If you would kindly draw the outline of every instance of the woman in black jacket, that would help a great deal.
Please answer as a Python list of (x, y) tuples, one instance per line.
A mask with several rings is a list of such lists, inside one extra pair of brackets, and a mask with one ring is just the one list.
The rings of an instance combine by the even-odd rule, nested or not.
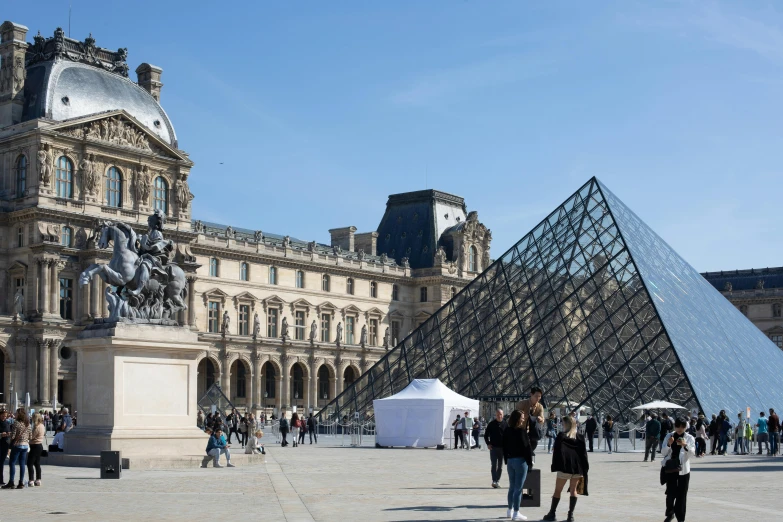
[(555, 441), (551, 467), (551, 471), (557, 473), (556, 484), (549, 513), (542, 520), (549, 521), (556, 520), (555, 512), (560, 499), (561, 493), (566, 483), (570, 481), (570, 490), (571, 494), (567, 522), (574, 522), (573, 514), (577, 500), (577, 487), (580, 479), (584, 479), (584, 495), (587, 495), (587, 475), (589, 467), (585, 442), (583, 435), (577, 433), (577, 426), (572, 417), (566, 416), (562, 419), (563, 431), (559, 433)]
[(521, 502), (522, 490), (528, 471), (533, 467), (531, 446), (527, 433), (527, 424), (521, 411), (515, 410), (511, 415), (508, 422), (508, 426), (503, 432), (503, 454), (509, 478), (509, 487), (507, 501), (508, 509), (505, 517), (515, 520), (527, 520), (524, 516), (519, 513), (519, 507)]

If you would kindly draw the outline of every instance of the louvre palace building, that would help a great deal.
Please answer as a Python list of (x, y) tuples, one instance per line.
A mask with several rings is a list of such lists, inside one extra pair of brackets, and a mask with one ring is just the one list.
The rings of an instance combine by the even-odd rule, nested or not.
[(167, 217), (163, 233), (174, 241), (173, 260), (186, 272), (188, 306), (177, 318), (182, 327), (196, 331), (206, 348), (198, 364), (198, 396), (216, 382), (237, 407), (269, 411), (294, 406), (306, 410), (326, 405), (411, 331), (444, 305), (490, 263), (490, 232), (459, 196), (431, 190), (391, 195), (376, 231), (359, 232), (352, 225), (331, 228), (329, 244), (304, 241), (263, 230), (263, 216), (248, 228), (205, 222), (192, 215), (192, 195), (188, 182), (194, 164), (178, 142), (174, 126), (160, 105), (162, 69), (146, 62), (135, 68), (136, 82), (129, 78), (126, 49), (99, 48), (92, 36), (80, 41), (66, 37), (59, 27), (51, 36), (29, 36), (27, 27), (7, 21), (0, 26), (0, 356), (0, 403), (7, 406), (17, 395), (22, 401), (27, 393), (36, 407), (51, 407), (55, 402), (76, 409), (77, 354), (68, 345), (86, 325), (107, 315), (106, 284), (96, 276), (80, 285), (79, 276), (90, 265), (111, 259), (111, 248), (99, 249), (95, 231), (101, 221), (123, 222), (144, 233), (149, 215), (158, 209)]

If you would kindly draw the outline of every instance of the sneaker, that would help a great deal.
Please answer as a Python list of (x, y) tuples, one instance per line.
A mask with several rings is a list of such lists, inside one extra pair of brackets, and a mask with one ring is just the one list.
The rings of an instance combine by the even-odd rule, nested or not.
[(214, 459), (210, 456), (205, 456), (207, 457), (203, 457), (202, 462), (200, 467), (203, 468), (207, 468), (208, 463)]
[(506, 516), (505, 518), (511, 518), (512, 516), (512, 511), (511, 509), (507, 509)]
[(514, 512), (512, 518), (511, 516), (511, 520), (516, 521), (520, 521), (528, 520), (526, 519), (528, 518), (517, 511), (515, 512)]
[(231, 468), (232, 468), (236, 466), (229, 462), (228, 462), (226, 466), (226, 467)]
[(34, 482), (34, 486), (39, 487), (42, 485), (41, 482), (41, 480), (37, 480)]
[(644, 462), (648, 462), (648, 459), (645, 458), (643, 461)]
[(0, 488), (1, 489), (11, 489), (15, 487), (12, 482), (9, 482), (7, 483), (1, 487)]
[(218, 463), (216, 463), (212, 466), (215, 468), (222, 468), (223, 466)]

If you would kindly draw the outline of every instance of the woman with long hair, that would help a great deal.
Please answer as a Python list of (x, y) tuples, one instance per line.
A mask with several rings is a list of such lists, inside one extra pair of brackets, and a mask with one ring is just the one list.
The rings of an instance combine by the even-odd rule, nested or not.
[(542, 520), (549, 521), (556, 520), (556, 509), (559, 503), (562, 491), (566, 483), (570, 483), (570, 494), (568, 515), (566, 521), (571, 522), (575, 519), (573, 515), (577, 500), (577, 491), (580, 480), (583, 480), (583, 495), (587, 495), (587, 475), (589, 467), (584, 436), (577, 432), (577, 424), (571, 416), (566, 416), (562, 419), (563, 431), (557, 435), (554, 444), (551, 471), (557, 473), (555, 488), (549, 513)]
[(301, 427), (299, 418), (298, 413), (294, 412), (291, 418), (291, 430), (293, 442), (293, 447), (298, 447), (299, 432)]
[(508, 422), (508, 426), (503, 432), (503, 454), (509, 478), (509, 487), (507, 499), (508, 510), (505, 516), (515, 521), (528, 519), (519, 513), (523, 486), (527, 476), (528, 470), (532, 469), (532, 448), (527, 433), (527, 425), (524, 414), (516, 409), (511, 415)]
[(606, 440), (609, 454), (613, 453), (612, 452), (612, 444), (614, 436), (614, 423), (612, 417), (609, 415), (607, 415), (604, 423), (603, 424), (604, 436)]
[(28, 479), (28, 487), (37, 486), (41, 486), (41, 468), (40, 461), (44, 447), (43, 444), (46, 430), (44, 421), (40, 413), (36, 413), (33, 417), (32, 424), (32, 434), (30, 438), (30, 447), (27, 461)]
[(707, 424), (703, 414), (700, 414), (695, 426), (696, 430), (695, 441), (695, 455), (700, 458), (704, 456), (706, 452), (706, 448), (707, 434), (706, 430)]
[[(29, 417), (22, 408), (17, 410), (14, 424), (11, 429), (10, 441), (11, 451), (9, 461), (9, 468), (10, 481), (1, 489), (23, 489), (25, 469), (29, 450), (29, 443), (31, 434), (30, 421)], [(13, 485), (15, 474), (15, 465), (19, 463), (20, 477), (17, 487)]]

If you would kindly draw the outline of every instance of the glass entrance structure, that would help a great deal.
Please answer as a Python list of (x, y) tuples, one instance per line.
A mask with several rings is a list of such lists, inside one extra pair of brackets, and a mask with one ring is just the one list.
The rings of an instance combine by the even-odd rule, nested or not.
[(770, 386), (783, 366), (783, 353), (700, 275), (596, 178), (591, 179), (522, 239), (322, 410), (321, 415), (337, 416), (372, 413), (372, 400), (398, 393), (414, 378), (437, 378), (456, 392), (471, 397), (524, 396), (534, 383), (544, 389), (544, 401), (575, 409), (582, 406), (629, 421), (632, 407), (659, 398), (710, 414), (725, 409), (735, 415), (749, 406), (756, 412), (783, 401), (781, 387)]

